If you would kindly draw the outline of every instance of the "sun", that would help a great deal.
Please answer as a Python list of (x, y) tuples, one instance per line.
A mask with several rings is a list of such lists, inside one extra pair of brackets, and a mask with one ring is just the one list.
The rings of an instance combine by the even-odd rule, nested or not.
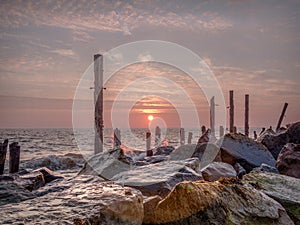
[(151, 121), (155, 118), (151, 115), (149, 115), (148, 118), (149, 121)]

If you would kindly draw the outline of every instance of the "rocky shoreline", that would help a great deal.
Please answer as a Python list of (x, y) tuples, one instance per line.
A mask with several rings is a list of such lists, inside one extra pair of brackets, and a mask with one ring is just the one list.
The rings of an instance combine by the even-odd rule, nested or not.
[(0, 210), (1, 224), (133, 224), (162, 224), (166, 225), (211, 224), (300, 224), (300, 121), (277, 133), (267, 130), (255, 141), (242, 134), (227, 134), (217, 140), (210, 136), (209, 132), (200, 137), (197, 145), (183, 145), (176, 149), (171, 146), (162, 146), (152, 150), (152, 156), (147, 156), (143, 153), (138, 155), (133, 152), (125, 152), (120, 148), (92, 156), (87, 162), (79, 155), (50, 156), (46, 158), (22, 162), (20, 173), (0, 176)]

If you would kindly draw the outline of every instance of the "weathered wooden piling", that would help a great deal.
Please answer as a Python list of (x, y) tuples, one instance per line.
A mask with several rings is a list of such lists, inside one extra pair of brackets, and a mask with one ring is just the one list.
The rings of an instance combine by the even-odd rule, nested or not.
[(248, 136), (249, 136), (249, 96), (247, 93), (245, 96), (245, 135)]
[(288, 103), (285, 103), (280, 116), (276, 129), (277, 132), (281, 126), (282, 121), (285, 115), (287, 107), (288, 107)]
[(201, 127), (201, 131), (202, 135), (206, 132), (206, 127), (204, 125)]
[(233, 128), (233, 133), (237, 133), (237, 127), (235, 125)]
[(120, 148), (121, 144), (121, 133), (119, 129), (117, 128), (115, 129), (114, 130), (114, 137), (113, 144), (114, 142), (113, 149), (115, 149)]
[(0, 143), (0, 175), (2, 175), (4, 171), (5, 162), (6, 158), (7, 150), (8, 143), (8, 139), (5, 139), (3, 143)]
[(18, 142), (14, 142), (9, 145), (9, 157), (10, 155), (9, 162), (9, 173), (15, 173), (19, 171), (20, 155), (20, 145), (19, 147)]
[(224, 128), (225, 127), (221, 126), (220, 125), (219, 132), (220, 137), (224, 136)]
[(185, 133), (184, 128), (180, 128), (180, 144), (183, 145), (185, 144)]
[(151, 146), (151, 132), (146, 132), (146, 150), (150, 150)]
[(213, 96), (210, 101), (210, 123), (211, 133), (214, 137), (215, 135), (215, 97)]
[(155, 146), (159, 146), (160, 145), (161, 137), (161, 130), (159, 126), (156, 126), (155, 131)]
[(192, 142), (193, 133), (191, 132), (189, 132), (188, 135), (188, 144), (191, 144)]
[(94, 150), (95, 154), (96, 154), (103, 151), (103, 88), (103, 57), (101, 54), (98, 54), (94, 55), (94, 90), (95, 116), (95, 143)]
[(234, 133), (234, 103), (233, 94), (233, 90), (230, 90), (229, 95), (230, 93), (230, 104), (229, 108), (230, 112), (229, 114), (230, 120), (230, 133)]

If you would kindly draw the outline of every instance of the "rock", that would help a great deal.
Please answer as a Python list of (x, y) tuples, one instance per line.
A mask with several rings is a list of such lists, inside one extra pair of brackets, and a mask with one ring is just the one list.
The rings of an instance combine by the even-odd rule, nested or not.
[(100, 153), (93, 156), (88, 160), (82, 169), (79, 173), (79, 175), (83, 174), (88, 175), (97, 175), (105, 179), (109, 180), (114, 176), (119, 173), (124, 171), (128, 171), (130, 168), (130, 164), (126, 159), (122, 150), (120, 149)]
[(277, 202), (263, 193), (251, 187), (247, 187), (230, 180), (223, 180), (225, 181), (207, 182), (200, 181), (194, 182), (184, 182), (177, 184), (168, 196), (158, 203), (154, 211), (154, 215), (148, 224), (173, 225), (182, 225), (199, 224), (203, 225), (216, 224), (263, 224), (292, 225), (293, 223), (282, 206)]
[(158, 204), (162, 199), (160, 196), (156, 195), (155, 196), (145, 197), (144, 198), (143, 204), (144, 208), (144, 215), (143, 224), (145, 224), (149, 223), (153, 220), (154, 214), (155, 209)]
[(35, 171), (23, 175), (17, 176), (15, 178), (14, 183), (16, 183), (26, 189), (30, 191), (36, 190), (45, 185), (45, 181), (43, 173), (42, 173), (39, 171)]
[(233, 164), (235, 165), (233, 166), (236, 172), (238, 177), (241, 179), (242, 179), (242, 177), (246, 174), (246, 170), (238, 163), (235, 163), (237, 164)]
[(268, 135), (274, 135), (277, 133), (272, 130), (274, 129), (269, 129), (271, 128), (267, 129), (261, 134), (259, 136), (257, 139), (257, 141), (261, 142), (259, 141), (263, 140), (264, 137)]
[(280, 152), (280, 153), (277, 160), (276, 166), (279, 172), (282, 174), (298, 178), (300, 178), (300, 144), (295, 144), (289, 143), (284, 146)]
[(263, 192), (280, 203), (286, 210), (289, 215), (293, 220), (296, 224), (300, 224), (300, 179), (295, 178), (283, 175), (265, 172), (259, 171), (253, 171), (243, 177), (243, 182), (250, 184), (259, 190)]
[(235, 134), (229, 133), (224, 135), (224, 138), (217, 141), (217, 145), (221, 147), (221, 153), (222, 161), (233, 165), (238, 162), (247, 172), (250, 172), (253, 168), (258, 167), (263, 163), (267, 164), (274, 167), (276, 163), (275, 159), (265, 146), (258, 142), (257, 142), (250, 138), (240, 133)]
[(166, 155), (155, 155), (157, 156), (145, 157), (145, 161), (150, 164), (161, 162), (166, 160), (170, 158)]
[(300, 144), (300, 122), (296, 122), (288, 127), (288, 129), (284, 132), (278, 133), (280, 134), (268, 134), (264, 136), (263, 137), (260, 141), (261, 143), (265, 145), (272, 154), (276, 160), (281, 150), (285, 144), (290, 143)]
[(191, 180), (193, 181), (202, 179), (202, 176), (195, 171), (199, 166), (199, 160), (195, 158), (182, 161), (166, 161), (159, 163), (134, 168), (134, 169), (119, 173), (112, 178), (112, 180), (119, 184), (132, 187), (137, 189), (141, 191), (145, 196), (151, 196), (158, 195), (163, 197), (167, 195), (176, 184), (182, 181), (187, 180)]
[[(3, 181), (1, 182), (0, 183), (0, 205), (4, 205), (12, 203), (16, 203), (30, 199), (34, 198), (37, 196), (35, 195), (29, 191), (15, 183), (10, 181)], [(0, 210), (0, 215), (1, 213), (1, 208)], [(1, 220), (3, 219), (1, 215)], [(11, 212), (7, 212), (10, 213), (11, 215)]]
[(61, 176), (57, 173), (56, 173), (45, 167), (41, 168), (39, 168), (33, 171), (33, 173), (35, 172), (42, 173), (45, 183), (48, 183), (54, 180), (59, 179), (63, 179), (63, 176)]
[(193, 154), (195, 150), (196, 146), (195, 144), (188, 144), (186, 145), (182, 145), (175, 149), (170, 155), (170, 160), (184, 160), (192, 157)]
[(172, 146), (160, 146), (158, 147), (154, 150), (154, 155), (168, 155), (173, 151), (176, 149)]
[(201, 169), (202, 176), (204, 180), (209, 181), (216, 181), (220, 179), (221, 177), (226, 178), (233, 177), (234, 179), (237, 175), (237, 174), (234, 168), (229, 164), (221, 162), (213, 162), (206, 166), (205, 168)]
[(274, 167), (272, 167), (268, 165), (263, 163), (264, 164), (262, 164), (258, 167), (253, 169), (253, 171), (262, 171), (264, 172), (277, 173), (278, 175), (279, 171)]
[(204, 134), (202, 134), (198, 140), (197, 145), (202, 144), (200, 143), (205, 143), (209, 142), (212, 143), (216, 141), (216, 137), (211, 134), (211, 129), (207, 129)]
[(25, 201), (18, 204), (13, 204), (0, 206), (1, 224), (72, 224), (76, 223), (89, 224), (101, 224), (105, 225), (112, 224), (135, 225), (142, 224), (144, 211), (143, 210), (143, 197), (139, 191), (128, 187), (123, 187), (110, 182), (105, 182), (94, 176), (93, 178), (85, 181), (76, 183), (68, 189), (63, 191), (53, 193)]
[(222, 161), (221, 156), (220, 148), (216, 145), (212, 143), (201, 143), (197, 145), (192, 156), (192, 157), (196, 157), (200, 159), (201, 163), (200, 165), (202, 169), (212, 162), (220, 162)]

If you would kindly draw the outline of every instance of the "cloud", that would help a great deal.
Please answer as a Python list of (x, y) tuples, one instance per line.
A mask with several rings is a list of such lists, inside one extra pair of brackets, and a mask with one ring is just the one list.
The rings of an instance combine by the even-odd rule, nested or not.
[(58, 49), (54, 50), (50, 50), (50, 52), (63, 56), (72, 57), (72, 58), (77, 56), (76, 55), (73, 51), (74, 50), (68, 49)]

